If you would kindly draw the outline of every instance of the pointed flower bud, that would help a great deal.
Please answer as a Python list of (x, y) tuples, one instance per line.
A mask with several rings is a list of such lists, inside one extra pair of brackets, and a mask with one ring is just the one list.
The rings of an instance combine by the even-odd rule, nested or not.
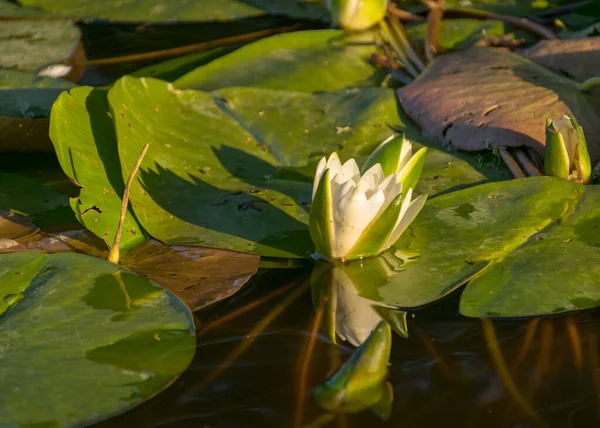
[(356, 31), (366, 30), (376, 24), (384, 18), (389, 0), (326, 0), (326, 4), (332, 16), (332, 19), (335, 25), (347, 30)]
[[(351, 159), (342, 165), (337, 154), (333, 153), (328, 159), (323, 158), (318, 165), (313, 186), (313, 199), (309, 216), (309, 231), (318, 255), (327, 259), (346, 261), (376, 256), (396, 242), (421, 209), (426, 201), (426, 195), (422, 195), (411, 202), (414, 184), (420, 175), (419, 162), (414, 162), (413, 158), (423, 152), (419, 152), (402, 165), (399, 159), (400, 176), (395, 173), (386, 176), (381, 163), (376, 163), (361, 175), (355, 160)], [(406, 173), (406, 187), (398, 178)]]
[(546, 128), (546, 140), (544, 166), (546, 174), (569, 180), (587, 184), (591, 181), (592, 169), (583, 129), (572, 116), (565, 115), (563, 118), (557, 120), (547, 119)]
[(388, 372), (387, 366), (389, 361), (391, 349), (391, 329), (385, 321), (381, 321), (361, 347), (357, 349), (341, 368), (322, 384), (316, 387), (313, 393), (316, 402), (325, 409), (332, 412), (358, 412), (383, 402), (388, 404), (391, 400), (386, 379)]

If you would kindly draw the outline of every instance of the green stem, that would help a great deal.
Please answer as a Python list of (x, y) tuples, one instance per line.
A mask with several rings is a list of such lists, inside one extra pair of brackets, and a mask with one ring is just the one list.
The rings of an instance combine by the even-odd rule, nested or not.
[(600, 76), (596, 76), (588, 79), (579, 85), (579, 89), (581, 92), (588, 91), (592, 89), (597, 86), (600, 86)]

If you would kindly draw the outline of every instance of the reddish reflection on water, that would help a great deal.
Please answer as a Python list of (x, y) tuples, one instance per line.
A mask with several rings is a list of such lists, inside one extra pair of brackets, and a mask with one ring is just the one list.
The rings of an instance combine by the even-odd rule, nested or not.
[[(336, 427), (501, 427), (585, 427), (600, 426), (599, 405), (600, 401), (599, 312), (588, 312), (539, 320), (498, 322), (492, 323), (457, 316), (457, 299), (451, 298), (409, 316), (409, 340), (394, 336), (390, 370), (390, 378), (394, 391), (393, 415), (388, 422), (383, 422), (369, 411), (337, 417), (327, 426)], [(315, 315), (309, 289), (299, 279), (290, 283), (291, 271), (271, 271), (228, 300), (197, 314), (199, 336), (196, 356), (192, 365), (175, 384), (158, 396), (128, 413), (96, 425), (97, 428), (142, 427), (277, 427), (307, 426), (324, 413), (311, 401), (310, 390), (322, 381), (350, 355), (354, 348), (345, 344), (333, 346), (319, 330), (310, 360), (306, 362), (306, 349)]]

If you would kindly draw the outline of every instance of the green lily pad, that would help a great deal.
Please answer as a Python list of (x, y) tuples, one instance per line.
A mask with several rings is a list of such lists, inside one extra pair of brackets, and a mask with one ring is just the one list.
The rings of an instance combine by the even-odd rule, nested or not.
[(38, 17), (47, 16), (48, 14), (36, 9), (31, 8), (23, 7), (16, 3), (11, 0), (0, 0), (0, 17), (9, 17), (13, 18), (18, 17)]
[(63, 90), (72, 87), (71, 83), (58, 79), (37, 76), (34, 72), (18, 70), (0, 70), (0, 136), (0, 150), (7, 151), (35, 150), (40, 151), (47, 151), (52, 150), (52, 145), (48, 138), (49, 114), (52, 104)]
[[(501, 49), (479, 49), (475, 48), (438, 57), (428, 69), (414, 82), (398, 90), (398, 95), (405, 110), (417, 124), (437, 141), (465, 150), (483, 150), (497, 146), (528, 146), (543, 154), (545, 139), (545, 128), (544, 123), (547, 118), (558, 118), (567, 113), (573, 114), (584, 129), (592, 162), (600, 160), (600, 130), (597, 126), (600, 115), (600, 100), (596, 95), (579, 92), (578, 82), (558, 74), (528, 59)], [(561, 64), (570, 63), (569, 68), (585, 67), (588, 62), (586, 55), (568, 52)], [(573, 47), (573, 42), (587, 43), (587, 40), (563, 41)]]
[(48, 187), (41, 184), (34, 180), (18, 174), (8, 173), (0, 173), (0, 209), (24, 216), (30, 217), (37, 226), (44, 227), (65, 223), (69, 223), (75, 220), (69, 207), (69, 202), (68, 197)]
[(3, 369), (0, 373), (0, 426), (77, 426), (89, 424), (127, 410), (160, 392), (175, 380), (189, 365), (195, 352), (194, 322), (186, 306), (175, 297), (147, 280), (100, 259), (74, 254), (15, 253), (0, 255), (0, 363)]
[[(50, 130), (50, 135), (56, 151), (57, 157), (64, 172), (71, 180), (82, 187), (79, 197), (71, 199), (71, 206), (79, 222), (105, 241), (109, 246), (113, 244), (119, 219), (122, 202), (121, 197), (124, 191), (124, 182), (122, 178), (112, 120), (109, 114), (105, 91), (84, 87), (62, 93), (53, 106)], [(132, 213), (128, 212), (126, 216), (120, 246), (123, 251), (127, 251), (146, 241), (144, 234)]]
[(295, 18), (314, 19), (326, 19), (328, 15), (326, 11), (319, 3), (312, 1), (284, 0), (204, 0), (200, 1), (178, 0), (129, 0), (125, 1), (115, 0), (108, 0), (101, 3), (84, 0), (18, 0), (21, 5), (40, 9), (45, 12), (74, 18), (97, 19), (130, 22), (158, 22), (191, 21), (202, 22), (221, 21), (250, 18), (270, 14), (291, 16)]
[(214, 60), (235, 50), (238, 46), (229, 46), (220, 48), (213, 49), (203, 52), (194, 53), (178, 57), (155, 64), (139, 69), (129, 75), (136, 77), (150, 77), (167, 81), (172, 82), (192, 71)]
[[(234, 88), (211, 93), (177, 90), (163, 81), (125, 77), (116, 83), (109, 95), (119, 142), (119, 153), (125, 178), (143, 145), (149, 141), (151, 145), (132, 190), (131, 200), (136, 216), (149, 234), (168, 244), (196, 244), (279, 257), (305, 257), (313, 250), (306, 228), (308, 206), (311, 198), (312, 176), (316, 162), (331, 151), (338, 151), (344, 158), (356, 157), (363, 161), (379, 143), (391, 133), (390, 126), (404, 131), (412, 127), (399, 120), (393, 90), (368, 88), (315, 94), (248, 88)], [(439, 151), (434, 158), (436, 175), (430, 178), (425, 175), (424, 186), (434, 190), (445, 182), (446, 187), (471, 184), (486, 178), (466, 162)], [(444, 178), (445, 169), (450, 171)]]
[(72, 56), (81, 38), (81, 32), (75, 24), (68, 20), (28, 20), (22, 21), (11, 20), (7, 21), (0, 21), (0, 49), (3, 53), (0, 57), (0, 68), (36, 71), (45, 66), (62, 62)]
[(356, 86), (380, 86), (387, 74), (385, 70), (378, 70), (367, 62), (370, 55), (375, 52), (375, 42), (373, 33), (351, 36), (339, 30), (317, 30), (290, 33), (274, 36), (252, 43), (196, 69), (178, 79), (174, 83), (178, 88), (208, 90), (239, 86), (246, 86), (307, 92), (330, 91)]
[(550, 177), (538, 177), (481, 185), (438, 197), (429, 202), (391, 251), (372, 261), (366, 261), (361, 269), (370, 272), (370, 264), (380, 270), (383, 262), (387, 267), (387, 277), (376, 284), (371, 281), (354, 281), (362, 296), (373, 300), (403, 308), (417, 308), (440, 299), (467, 283), (461, 297), (460, 310), (463, 315), (474, 317), (523, 317), (558, 313), (600, 306), (600, 297), (593, 260), (599, 256), (600, 231), (599, 186), (586, 186)]
[[(477, 44), (484, 36), (493, 37), (499, 37), (505, 34), (504, 24), (502, 22), (490, 20), (486, 21), (471, 19), (445, 19), (439, 24), (438, 37), (438, 42), (441, 50), (463, 49)], [(424, 43), (427, 31), (427, 23), (422, 23), (407, 28), (407, 31), (413, 42), (420, 45)]]

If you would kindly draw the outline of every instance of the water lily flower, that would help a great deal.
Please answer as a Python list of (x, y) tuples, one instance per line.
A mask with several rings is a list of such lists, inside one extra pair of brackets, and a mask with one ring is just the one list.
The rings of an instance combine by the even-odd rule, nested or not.
[(388, 0), (326, 0), (326, 5), (332, 16), (334, 24), (344, 29), (354, 31), (363, 31), (373, 26), (382, 20), (385, 16), (388, 4)]
[(334, 413), (343, 412), (358, 412), (368, 408), (375, 408), (376, 413), (385, 420), (389, 418), (393, 396), (391, 385), (386, 381), (391, 348), (391, 330), (385, 321), (381, 321), (376, 327), (361, 347), (357, 349), (349, 359), (328, 379), (316, 387), (313, 393), (316, 402), (325, 409)]
[(387, 253), (364, 262), (342, 263), (333, 263), (318, 261), (313, 268), (311, 276), (311, 286), (314, 306), (323, 310), (322, 325), (330, 341), (335, 344), (338, 337), (356, 347), (362, 345), (377, 326), (383, 320), (387, 321), (395, 332), (404, 338), (408, 337), (406, 322), (406, 312), (397, 309), (361, 296), (358, 291), (361, 284), (371, 288), (386, 284), (389, 277), (395, 274), (400, 265), (399, 261)]
[(583, 130), (574, 117), (566, 115), (562, 118), (557, 120), (547, 119), (546, 128), (546, 141), (544, 167), (547, 175), (558, 177), (587, 184), (591, 181), (592, 171), (591, 163)]
[(427, 195), (422, 195), (411, 202), (413, 189), (421, 173), (427, 152), (424, 147), (412, 157), (412, 144), (402, 136), (385, 140), (367, 160), (362, 175), (355, 160), (351, 159), (342, 164), (335, 151), (328, 159), (323, 158), (318, 165), (313, 186), (313, 197), (309, 217), (309, 231), (316, 248), (316, 254), (326, 259), (346, 261), (375, 256), (394, 244), (420, 211), (425, 203)]

